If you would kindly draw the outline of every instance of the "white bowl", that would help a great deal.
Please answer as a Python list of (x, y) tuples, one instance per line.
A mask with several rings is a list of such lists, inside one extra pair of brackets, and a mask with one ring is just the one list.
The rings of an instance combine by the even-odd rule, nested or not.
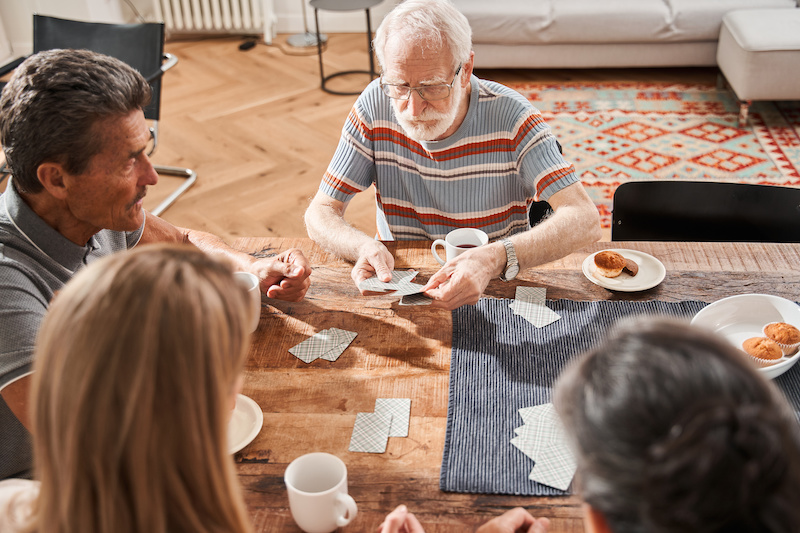
[[(690, 323), (711, 330), (723, 336), (738, 349), (742, 350), (743, 341), (752, 337), (763, 337), (763, 326), (772, 322), (785, 322), (800, 328), (800, 306), (791, 301), (777, 296), (762, 294), (747, 294), (728, 297), (714, 302), (697, 313)], [(800, 353), (792, 356), (785, 356), (777, 363), (759, 369), (768, 379), (772, 379), (784, 373), (800, 359)]]

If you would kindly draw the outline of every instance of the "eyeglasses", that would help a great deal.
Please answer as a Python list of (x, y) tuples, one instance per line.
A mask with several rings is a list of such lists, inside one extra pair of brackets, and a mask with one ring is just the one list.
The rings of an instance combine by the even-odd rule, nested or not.
[(389, 98), (401, 100), (409, 100), (412, 91), (416, 91), (423, 100), (428, 101), (434, 101), (446, 99), (450, 94), (452, 88), (463, 66), (459, 65), (455, 72), (452, 82), (449, 84), (443, 84), (412, 87), (401, 85), (386, 84), (381, 81), (380, 86), (383, 91)]

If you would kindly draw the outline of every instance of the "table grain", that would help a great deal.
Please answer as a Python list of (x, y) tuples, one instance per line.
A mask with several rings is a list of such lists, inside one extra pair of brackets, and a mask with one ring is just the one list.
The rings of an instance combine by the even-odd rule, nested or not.
[[(303, 302), (294, 303), (263, 299), (260, 325), (253, 336), (242, 392), (256, 401), (264, 412), (264, 427), (255, 440), (234, 457), (256, 532), (300, 532), (291, 518), (283, 478), (284, 469), (296, 456), (315, 451), (329, 452), (343, 459), (348, 467), (349, 492), (358, 503), (358, 516), (344, 531), (374, 531), (387, 513), (402, 502), (420, 518), (428, 533), (469, 531), (507, 509), (524, 505), (533, 515), (549, 517), (552, 533), (583, 533), (580, 500), (576, 497), (523, 497), (440, 492), (439, 479), (446, 423), (451, 342), (451, 312), (420, 306), (398, 306), (399, 297), (388, 295), (361, 297), (350, 277), (351, 265), (324, 252), (308, 239), (278, 238), (248, 238), (235, 241), (236, 248), (261, 256), (271, 256), (293, 247), (302, 249), (313, 267), (311, 286)], [(800, 302), (800, 244), (731, 243), (599, 242), (551, 263), (523, 271), (514, 282), (491, 281), (484, 296), (513, 299), (517, 284), (547, 287), (547, 299), (598, 300), (697, 300), (709, 302), (736, 294), (769, 293)], [(633, 293), (611, 292), (590, 282), (582, 275), (581, 264), (590, 253), (609, 248), (631, 248), (656, 256), (666, 266), (666, 279), (654, 289)], [(373, 412), (376, 398), (412, 398), (409, 437), (390, 438), (384, 454), (351, 453), (347, 450), (357, 412)], [(320, 331), (334, 326), (359, 333), (355, 340), (336, 362), (318, 360), (306, 365), (286, 350)], [(417, 282), (424, 282), (440, 268), (430, 253), (430, 241), (406, 241), (387, 244), (396, 257), (395, 269), (418, 269)]]

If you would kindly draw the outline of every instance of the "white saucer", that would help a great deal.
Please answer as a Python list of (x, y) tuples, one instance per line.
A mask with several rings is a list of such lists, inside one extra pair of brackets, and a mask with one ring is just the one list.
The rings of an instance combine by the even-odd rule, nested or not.
[(241, 394), (237, 394), (235, 407), (228, 425), (227, 440), (229, 453), (233, 454), (236, 453), (253, 441), (260, 431), (263, 425), (263, 412), (257, 403), (250, 398)]
[(635, 292), (649, 289), (661, 283), (665, 277), (666, 270), (663, 264), (656, 258), (646, 253), (630, 249), (611, 249), (627, 259), (635, 261), (639, 267), (637, 276), (632, 276), (625, 272), (614, 278), (608, 278), (595, 273), (596, 267), (594, 263), (594, 256), (599, 252), (589, 255), (582, 264), (582, 271), (589, 281), (610, 290), (626, 292)]

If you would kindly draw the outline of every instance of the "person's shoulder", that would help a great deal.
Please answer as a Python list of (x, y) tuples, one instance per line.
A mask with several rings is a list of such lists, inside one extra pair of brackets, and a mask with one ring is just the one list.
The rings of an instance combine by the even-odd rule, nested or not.
[(356, 113), (366, 121), (388, 119), (392, 115), (391, 106), (389, 100), (380, 87), (380, 78), (376, 78), (366, 87), (358, 97), (353, 108)]
[(535, 109), (532, 103), (524, 96), (517, 91), (503, 84), (489, 80), (478, 79), (478, 94), (479, 102), (493, 104), (495, 105), (500, 104), (522, 112), (529, 112)]

